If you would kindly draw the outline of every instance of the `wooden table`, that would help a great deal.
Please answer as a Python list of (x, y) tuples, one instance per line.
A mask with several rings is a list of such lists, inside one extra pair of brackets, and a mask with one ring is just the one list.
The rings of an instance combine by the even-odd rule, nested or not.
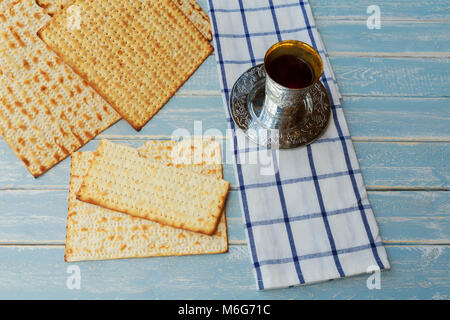
[[(232, 190), (227, 205), (230, 245), (229, 253), (220, 255), (138, 259), (76, 263), (81, 272), (81, 289), (72, 291), (66, 286), (68, 266), (63, 260), (66, 222), (70, 158), (37, 180), (32, 178), (4, 141), (0, 139), (0, 298), (65, 298), (204, 299), (449, 299), (450, 291), (449, 267), (450, 257), (450, 203), (449, 196), (450, 114), (449, 96), (450, 16), (448, 0), (352, 0), (310, 0), (318, 25), (331, 59), (343, 96), (343, 105), (373, 207), (393, 269), (381, 274), (381, 290), (369, 290), (366, 286), (367, 275), (296, 288), (257, 292), (245, 236), (237, 190)], [(169, 139), (176, 128), (184, 128), (194, 133), (194, 126), (204, 131), (215, 127), (225, 134), (227, 126), (220, 93), (215, 56), (212, 55), (155, 118), (138, 134), (123, 120), (101, 135), (81, 150), (94, 150), (100, 138), (105, 138), (137, 147), (148, 139)], [(377, 4), (381, 10), (381, 29), (369, 30), (366, 25), (368, 5)], [(233, 166), (224, 166), (225, 177), (235, 185)]]

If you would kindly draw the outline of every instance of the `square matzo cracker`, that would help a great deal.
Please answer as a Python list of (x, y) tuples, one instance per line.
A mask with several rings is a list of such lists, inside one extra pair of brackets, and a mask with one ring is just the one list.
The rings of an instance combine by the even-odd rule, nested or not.
[(101, 1), (75, 0), (71, 7), (75, 6), (81, 14), (79, 28), (68, 25), (68, 21), (74, 19), (68, 9), (61, 11), (39, 32), (42, 39), (67, 63), (75, 70), (113, 106), (136, 130), (140, 130), (165, 104), (213, 51), (212, 47), (192, 23), (175, 4), (172, 0), (147, 1), (143, 0), (115, 0)]

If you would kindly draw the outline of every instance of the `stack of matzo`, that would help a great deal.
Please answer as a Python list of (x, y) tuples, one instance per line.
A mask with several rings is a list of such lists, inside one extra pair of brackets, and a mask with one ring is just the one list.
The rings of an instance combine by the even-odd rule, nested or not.
[(42, 40), (75, 70), (127, 120), (135, 129), (140, 130), (176, 92), (210, 54), (213, 49), (209, 42), (172, 0), (149, 1), (145, 0), (110, 0), (106, 1), (74, 0), (70, 5), (76, 7), (81, 14), (79, 28), (67, 26), (69, 20), (73, 19), (73, 11), (63, 10), (57, 13), (54, 17), (39, 33)]
[[(140, 164), (134, 171), (140, 171), (144, 179), (153, 167), (166, 168), (172, 172), (186, 174), (194, 180), (203, 179), (206, 184), (197, 188), (196, 193), (187, 193), (195, 199), (187, 200), (186, 195), (184, 206), (187, 209), (195, 207), (196, 201), (207, 188), (211, 195), (218, 192), (223, 195), (215, 198), (223, 199), (229, 184), (222, 180), (221, 152), (219, 144), (211, 141), (191, 141), (184, 143), (154, 141), (146, 144), (138, 150), (102, 141), (96, 153), (75, 153), (72, 159), (72, 165), (66, 243), (65, 261), (95, 260), (158, 256), (200, 254), (222, 253), (228, 250), (226, 220), (222, 204), (218, 206), (219, 214), (218, 225), (211, 235), (187, 231), (182, 228), (189, 224), (193, 216), (197, 218), (202, 215), (192, 211), (187, 215), (180, 215), (177, 219), (181, 228), (176, 228), (153, 221), (118, 212), (78, 200), (76, 194), (80, 195), (81, 187), (87, 180), (94, 163), (106, 155), (121, 167), (120, 174), (115, 175), (114, 179), (125, 180), (126, 175), (133, 174), (123, 168)], [(98, 180), (94, 185), (108, 194), (114, 190), (114, 184), (109, 181)], [(171, 203), (162, 204), (150, 197), (145, 199), (145, 207), (149, 208), (153, 206), (172, 210)], [(138, 193), (140, 188), (135, 184), (129, 185), (123, 184), (122, 188)], [(126, 191), (118, 195), (117, 202), (126, 201)], [(157, 217), (174, 215), (172, 211), (160, 212)], [(116, 167), (104, 166), (113, 175)], [(184, 190), (175, 190), (174, 196), (180, 195)], [(162, 187), (158, 193), (164, 194), (166, 188)], [(175, 179), (172, 183), (178, 186), (180, 182)], [(155, 186), (152, 180), (145, 185)], [(196, 223), (197, 227), (208, 223)], [(161, 186), (163, 181), (155, 182)], [(212, 204), (204, 203), (205, 207)], [(95, 196), (107, 196), (103, 194)]]

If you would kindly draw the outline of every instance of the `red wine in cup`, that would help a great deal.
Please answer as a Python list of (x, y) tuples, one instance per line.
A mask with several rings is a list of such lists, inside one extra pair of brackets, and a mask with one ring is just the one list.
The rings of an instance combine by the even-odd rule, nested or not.
[(298, 89), (305, 88), (312, 84), (314, 79), (314, 74), (313, 70), (309, 64), (302, 59), (293, 55), (281, 55), (275, 58), (269, 63), (267, 67), (267, 71), (269, 75), (274, 81), (283, 86), (292, 89)]

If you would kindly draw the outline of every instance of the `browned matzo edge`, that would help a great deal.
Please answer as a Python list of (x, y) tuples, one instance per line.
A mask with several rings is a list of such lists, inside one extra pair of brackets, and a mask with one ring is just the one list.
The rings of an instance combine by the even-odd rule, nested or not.
[(69, 261), (65, 260), (66, 263), (75, 263), (83, 261), (103, 261), (116, 260), (135, 259), (159, 257), (180, 257), (192, 255), (211, 255), (227, 253), (229, 250), (227, 245), (227, 248), (221, 251), (202, 252), (201, 254), (196, 253), (194, 254), (188, 254), (171, 252), (167, 253), (161, 253), (156, 256), (129, 256), (125, 257), (109, 258), (99, 258), (94, 260), (82, 259), (73, 261)]
[[(143, 120), (138, 122), (130, 119), (120, 110), (119, 105), (110, 99), (105, 92), (104, 92), (95, 84), (87, 80), (88, 76), (77, 67), (70, 63), (68, 56), (56, 48), (48, 46), (64, 61), (81, 77), (109, 104), (134, 128), (139, 131), (157, 114), (159, 110), (167, 104), (167, 103), (174, 95), (187, 81), (213, 51), (214, 49), (208, 41), (197, 28), (177, 6), (172, 1), (168, 1), (167, 4), (180, 14), (180, 19), (183, 19), (186, 24), (190, 25), (193, 32), (200, 36), (204, 43), (208, 47), (208, 51), (205, 51), (205, 54), (200, 57), (198, 64), (193, 64), (193, 70), (182, 78), (180, 84), (173, 90), (167, 90), (167, 97), (163, 99), (157, 108), (148, 114)], [(38, 32), (38, 36), (45, 42), (46, 42), (42, 34), (46, 29), (51, 27), (55, 18), (53, 18), (42, 28)], [(67, 10), (67, 7), (56, 14), (54, 17), (56, 17), (60, 15)], [(72, 3), (76, 5), (76, 0)]]
[[(193, 226), (186, 227), (184, 223), (173, 222), (169, 223), (161, 217), (152, 217), (151, 219), (147, 217), (147, 213), (141, 215), (139, 210), (128, 208), (124, 209), (115, 207), (107, 201), (102, 201), (101, 197), (97, 197), (100, 199), (94, 199), (84, 193), (88, 193), (89, 188), (84, 180), (76, 196), (77, 200), (78, 200), (119, 212), (156, 222), (176, 228), (184, 229), (184, 230), (201, 233), (208, 235), (212, 235), (215, 231), (220, 220), (220, 217), (224, 210), (227, 197), (229, 192), (230, 182), (223, 180), (224, 184), (224, 196), (220, 198), (217, 208), (218, 216), (213, 215), (215, 222), (210, 228), (206, 227), (201, 228)], [(92, 175), (92, 170), (94, 170), (97, 159), (101, 154), (106, 144), (114, 144), (106, 140), (102, 140), (97, 150), (94, 154), (94, 158), (92, 161), (85, 178)], [(138, 154), (136, 149), (136, 155), (141, 158)]]
[[(222, 211), (222, 214), (224, 219), (225, 229), (225, 237), (227, 245), (225, 250), (222, 252), (220, 253), (228, 252), (229, 248), (228, 242), (229, 244), (228, 231), (228, 227), (226, 215), (226, 201), (224, 201), (224, 207)], [(222, 165), (221, 176), (220, 176), (223, 180), (224, 178), (223, 171), (223, 167)], [(220, 222), (220, 218), (219, 221), (217, 225), (216, 226), (216, 230), (218, 225)], [(229, 191), (228, 189), (227, 197), (228, 197)], [(221, 157), (221, 164), (223, 160)], [(230, 185), (229, 183), (229, 189), (230, 187), (231, 183)]]
[(65, 4), (61, 4), (61, 7), (57, 10), (54, 12), (49, 12), (48, 8), (49, 9), (52, 5), (53, 4), (49, 3), (56, 0), (45, 1), (41, 0), (36, 0), (36, 2), (39, 6), (43, 8), (45, 12), (46, 13), (52, 17), (60, 11), (70, 6), (75, 0), (70, 0), (64, 1), (62, 2), (66, 2)]
[[(71, 163), (71, 167), (70, 172), (71, 172), (70, 176), (69, 189), (69, 197), (73, 189), (73, 181), (72, 181), (74, 177), (72, 173), (74, 169), (74, 156), (78, 153), (76, 152), (72, 154)], [(72, 211), (72, 203), (69, 198), (69, 200), (68, 209), (68, 215), (70, 215)], [(67, 263), (68, 249), (66, 244), (65, 246), (65, 250), (64, 261), (66, 261)], [(68, 231), (68, 221), (66, 221), (66, 239), (65, 243), (67, 243)]]

